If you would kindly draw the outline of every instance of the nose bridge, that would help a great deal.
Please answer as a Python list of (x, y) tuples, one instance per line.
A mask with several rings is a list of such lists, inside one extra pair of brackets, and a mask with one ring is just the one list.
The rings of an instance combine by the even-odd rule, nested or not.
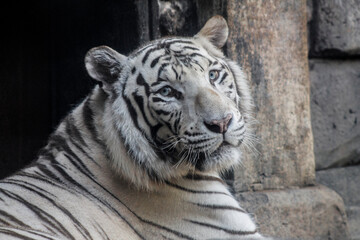
[(224, 118), (224, 114), (227, 112), (228, 108), (225, 103), (224, 105), (224, 101), (221, 96), (221, 95), (211, 88), (206, 87), (200, 89), (196, 97), (196, 104), (198, 107), (197, 109), (199, 114), (201, 115), (206, 119), (211, 120), (216, 119), (220, 119)]

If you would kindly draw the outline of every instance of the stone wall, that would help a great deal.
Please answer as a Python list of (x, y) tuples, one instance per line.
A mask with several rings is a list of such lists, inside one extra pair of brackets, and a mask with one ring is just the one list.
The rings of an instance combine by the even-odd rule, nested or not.
[(227, 17), (230, 29), (230, 33), (227, 49), (229, 57), (240, 62), (250, 81), (256, 106), (255, 111), (255, 117), (258, 122), (255, 127), (259, 142), (257, 146), (258, 154), (250, 154), (243, 160), (243, 165), (234, 172), (235, 179), (234, 184), (236, 195), (241, 205), (250, 212), (254, 214), (255, 219), (262, 233), (275, 239), (348, 239), (348, 232), (346, 214), (342, 198), (332, 190), (323, 186), (318, 186), (315, 180), (315, 161), (313, 149), (313, 137), (311, 125), (310, 106), (310, 90), (307, 34), (307, 8), (306, 1), (293, 0), (289, 1), (247, 0), (241, 1), (227, 0)]
[(314, 136), (314, 148), (316, 163), (317, 182), (323, 184), (336, 191), (344, 200), (346, 208), (351, 239), (360, 239), (360, 157), (360, 37), (360, 0), (308, 0), (309, 13), (308, 17), (310, 58), (309, 65), (310, 70), (312, 127)]

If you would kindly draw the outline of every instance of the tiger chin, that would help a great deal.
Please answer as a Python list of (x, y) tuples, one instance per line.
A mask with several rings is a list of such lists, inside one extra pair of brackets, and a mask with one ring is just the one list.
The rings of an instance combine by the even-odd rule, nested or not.
[(250, 216), (242, 209), (218, 174), (240, 163), (242, 146), (251, 145), (252, 100), (246, 79), (239, 65), (225, 57), (221, 49), (227, 41), (228, 27), (224, 18), (216, 16), (207, 21), (204, 27), (193, 37), (169, 37), (153, 41), (125, 56), (106, 46), (92, 48), (85, 57), (85, 66), (90, 76), (99, 82), (85, 100), (69, 113), (49, 139), (48, 144), (41, 150), (38, 159), (24, 169), (0, 182), (0, 239), (55, 239), (263, 239)]

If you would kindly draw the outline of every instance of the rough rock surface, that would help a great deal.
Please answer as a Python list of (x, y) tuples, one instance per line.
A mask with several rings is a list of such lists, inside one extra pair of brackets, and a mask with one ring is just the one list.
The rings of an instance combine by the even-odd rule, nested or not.
[(306, 38), (306, 0), (300, 0), (283, 1), (279, 0), (271, 1), (264, 0), (256, 1), (247, 0), (243, 1), (229, 0), (227, 6), (227, 13), (230, 32), (227, 48), (228, 54), (231, 58), (241, 63), (251, 83), (255, 102), (255, 119), (259, 122), (256, 126), (256, 134), (261, 139), (256, 149), (260, 152), (258, 160), (252, 156), (243, 161), (243, 166), (235, 171), (235, 191), (241, 191), (284, 188), (290, 186), (302, 186), (314, 184), (315, 180), (313, 144), (310, 116), (310, 87), (308, 75), (307, 43)]
[(346, 212), (348, 217), (348, 221), (349, 231), (352, 239), (360, 239), (360, 180), (360, 165), (356, 166), (341, 168), (337, 168), (319, 171), (317, 172), (317, 176), (316, 178), (318, 182), (330, 188), (335, 191), (343, 198), (346, 208)]
[(314, 139), (314, 148), (316, 163), (316, 170), (356, 164), (360, 162), (360, 61), (346, 61), (324, 60), (310, 60), (310, 67), (311, 97), (311, 104), (312, 124)]
[(345, 205), (350, 206), (360, 206), (360, 165), (356, 166), (341, 168), (337, 168), (320, 171), (316, 171), (316, 178), (317, 182), (326, 186), (334, 190), (343, 198)]
[(351, 240), (360, 240), (360, 206), (347, 206), (346, 209), (348, 224), (350, 235)]
[(317, 56), (319, 55), (324, 56), (339, 56), (360, 54), (360, 0), (348, 0), (344, 1), (338, 0), (313, 0), (313, 13), (310, 32), (310, 35), (312, 42), (311, 54)]
[(348, 233), (346, 215), (343, 202), (340, 196), (333, 191), (323, 186), (316, 186), (307, 188), (253, 192), (241, 193), (237, 194), (237, 198), (242, 206), (249, 212), (254, 214), (255, 220), (259, 226), (259, 231), (266, 236), (272, 237), (278, 239), (325, 240), (344, 240), (348, 239)]

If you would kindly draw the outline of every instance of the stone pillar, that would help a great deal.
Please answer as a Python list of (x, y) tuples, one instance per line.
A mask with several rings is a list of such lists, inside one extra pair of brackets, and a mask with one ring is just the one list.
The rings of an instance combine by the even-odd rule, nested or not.
[(243, 162), (243, 166), (235, 171), (235, 191), (240, 202), (245, 208), (254, 213), (261, 232), (266, 235), (288, 239), (347, 239), (346, 216), (342, 199), (334, 192), (324, 187), (315, 186), (315, 165), (313, 149), (313, 137), (311, 128), (310, 107), (310, 89), (307, 53), (306, 16), (306, 0), (291, 0), (287, 1), (277, 0), (228, 0), (227, 7), (227, 16), (230, 29), (230, 33), (227, 49), (229, 57), (239, 62), (243, 67), (251, 83), (256, 108), (255, 117), (258, 122), (255, 128), (260, 143), (256, 146), (260, 154), (256, 156), (250, 154)]
[[(256, 126), (256, 133), (260, 138), (260, 143), (257, 147), (260, 153), (259, 158), (255, 161), (253, 157), (244, 161), (245, 167), (236, 173), (239, 180), (235, 186), (238, 191), (285, 188), (291, 186), (300, 186), (313, 185), (315, 181), (314, 160), (310, 113), (310, 89), (307, 54), (305, 1), (228, 1), (228, 20), (231, 31), (229, 39), (228, 50), (229, 57), (237, 60), (243, 67), (252, 86), (255, 105), (255, 117), (258, 122)], [(255, 172), (248, 172), (251, 168)]]

